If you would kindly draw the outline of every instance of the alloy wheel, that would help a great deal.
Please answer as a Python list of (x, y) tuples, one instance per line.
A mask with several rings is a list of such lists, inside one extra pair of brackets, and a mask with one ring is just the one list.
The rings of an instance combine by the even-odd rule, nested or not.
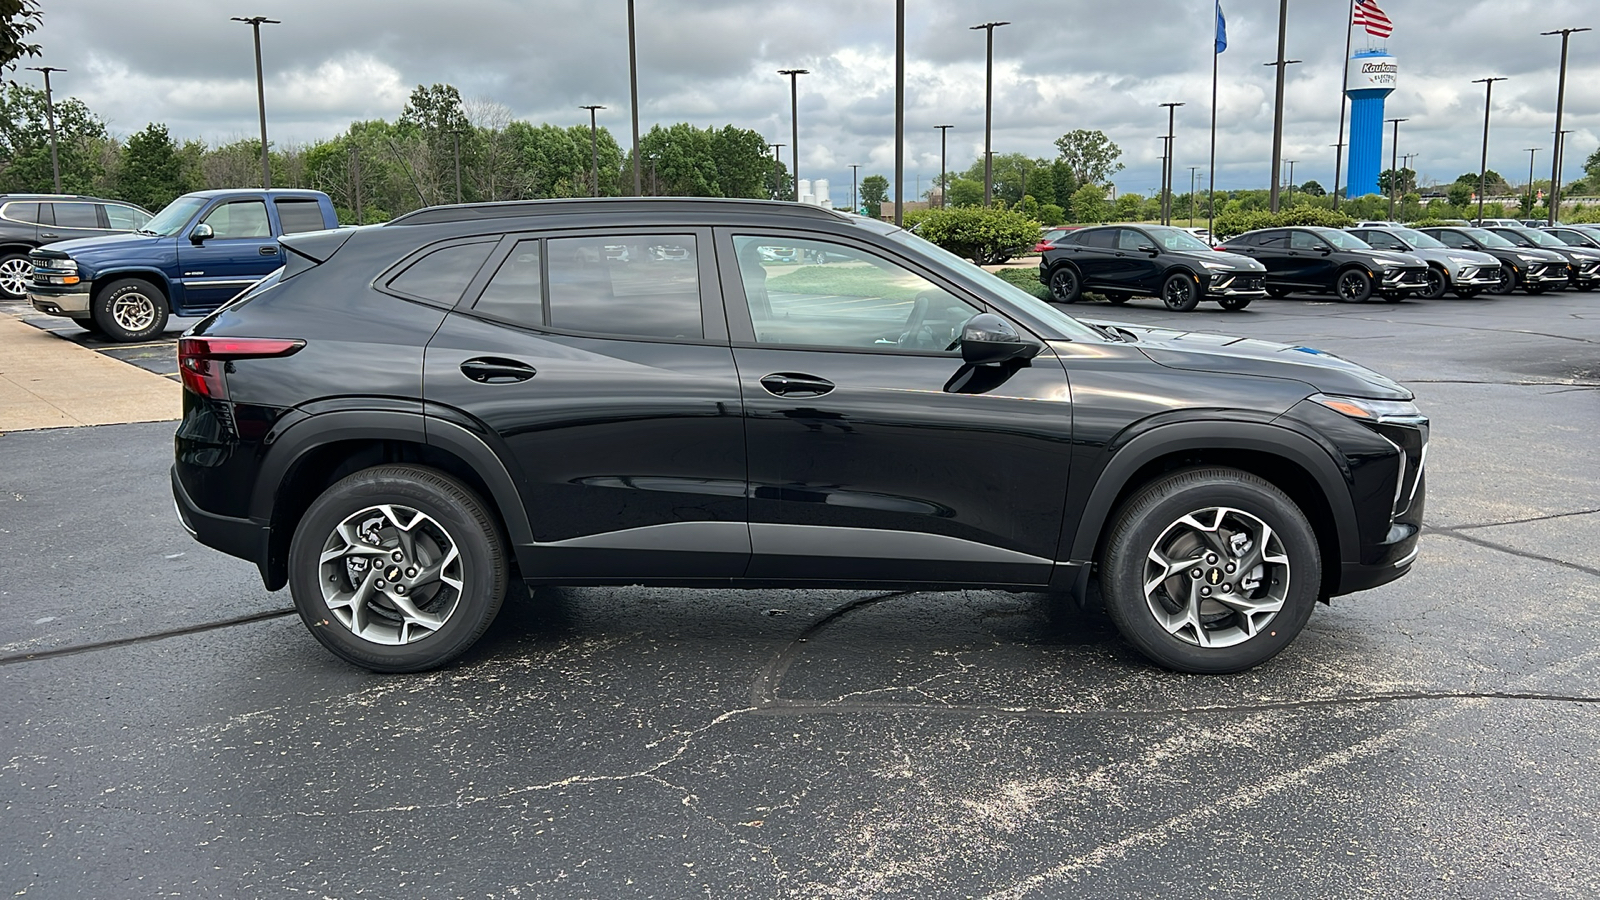
[(1168, 278), (1163, 288), (1163, 302), (1170, 309), (1178, 311), (1187, 311), (1195, 305), (1194, 295), (1196, 288), (1188, 277), (1179, 275)]
[(12, 296), (19, 297), (25, 295), (27, 289), (33, 278), (33, 267), (27, 259), (15, 257), (0, 263), (0, 289)]
[(382, 645), (407, 645), (427, 638), (443, 628), (462, 598), (465, 577), (462, 559), (455, 540), (435, 518), (415, 509), (393, 503), (365, 508), (345, 518), (328, 537), (319, 558), (319, 579), (324, 603), (342, 625), (358, 638)]
[(1347, 301), (1352, 301), (1364, 300), (1369, 293), (1368, 284), (1364, 276), (1357, 272), (1351, 271), (1340, 277), (1338, 288), (1338, 293), (1341, 299)]
[(1283, 608), (1290, 587), (1290, 563), (1282, 540), (1266, 522), (1252, 514), (1232, 507), (1215, 507), (1193, 511), (1167, 526), (1148, 553), (1142, 583), (1148, 611), (1163, 630), (1182, 641), (1203, 648), (1230, 647), (1251, 639), (1271, 624)]
[(139, 291), (127, 291), (114, 298), (110, 311), (112, 318), (118, 326), (132, 333), (142, 332), (153, 324), (157, 316), (155, 303), (145, 294)]

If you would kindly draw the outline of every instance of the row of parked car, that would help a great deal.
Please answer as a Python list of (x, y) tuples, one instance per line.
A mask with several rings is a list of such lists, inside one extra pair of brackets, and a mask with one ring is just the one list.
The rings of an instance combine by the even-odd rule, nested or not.
[(1589, 292), (1600, 285), (1600, 226), (1577, 225), (1533, 228), (1523, 224), (1410, 228), (1393, 223), (1367, 222), (1351, 228), (1299, 227), (1268, 228), (1241, 234), (1217, 245), (1202, 240), (1190, 229), (1150, 225), (1107, 225), (1050, 232), (1041, 243), (1040, 280), (1058, 303), (1075, 303), (1087, 292), (1096, 292), (1118, 306), (1134, 296), (1154, 296), (1174, 311), (1189, 312), (1203, 301), (1214, 301), (1227, 310), (1244, 310), (1255, 298), (1302, 293), (1330, 294), (1347, 303), (1377, 298), (1396, 303), (1409, 297), (1437, 299), (1451, 292), (1460, 297), (1509, 294), (1520, 288), (1533, 295), (1567, 288)]

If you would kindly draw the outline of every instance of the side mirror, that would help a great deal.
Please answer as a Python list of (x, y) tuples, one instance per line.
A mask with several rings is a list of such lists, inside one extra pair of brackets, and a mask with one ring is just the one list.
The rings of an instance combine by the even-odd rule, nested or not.
[(1155, 256), (1159, 254), (1159, 250), (1155, 245), (1141, 245), (1138, 249), (1142, 252), (1146, 253), (1152, 256)]
[(198, 245), (202, 243), (206, 240), (214, 237), (214, 230), (208, 223), (199, 223), (192, 231), (190, 235), (190, 239), (194, 244)]
[(1331, 254), (1332, 248), (1326, 245), (1324, 245), (1319, 248), (1319, 252), (1323, 255), (1326, 256)]
[(1015, 359), (1030, 359), (1043, 350), (1042, 345), (1024, 338), (1010, 323), (993, 313), (983, 313), (972, 317), (963, 325), (960, 339), (963, 361), (975, 365), (999, 363)]

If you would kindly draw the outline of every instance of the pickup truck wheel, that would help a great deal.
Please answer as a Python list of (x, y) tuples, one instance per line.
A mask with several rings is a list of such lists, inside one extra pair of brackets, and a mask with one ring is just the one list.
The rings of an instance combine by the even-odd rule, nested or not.
[(169, 315), (167, 299), (161, 290), (151, 283), (138, 279), (122, 279), (112, 283), (99, 293), (92, 304), (92, 317), (101, 330), (112, 340), (120, 342), (134, 342), (146, 340), (159, 334), (165, 329)]
[(294, 531), (289, 554), (289, 584), (297, 611), (313, 635), (334, 654), (353, 664), (378, 672), (416, 672), (439, 667), (464, 653), (492, 623), (506, 594), (509, 571), (505, 545), (494, 516), (468, 486), (433, 469), (387, 464), (357, 472), (336, 483), (314, 501)]
[(25, 298), (28, 285), (32, 282), (33, 268), (27, 254), (11, 252), (0, 256), (0, 295), (11, 300), (19, 300)]
[(1152, 661), (1177, 671), (1214, 674), (1236, 672), (1258, 665), (1284, 649), (1305, 626), (1321, 587), (1321, 561), (1314, 533), (1300, 509), (1278, 488), (1253, 474), (1226, 468), (1196, 468), (1172, 473), (1144, 487), (1118, 512), (1100, 561), (1100, 584), (1108, 613), (1124, 637)]

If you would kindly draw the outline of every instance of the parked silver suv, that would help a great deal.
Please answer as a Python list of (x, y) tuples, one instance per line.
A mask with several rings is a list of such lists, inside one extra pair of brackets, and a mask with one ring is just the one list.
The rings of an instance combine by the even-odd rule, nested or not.
[(1410, 253), (1428, 262), (1427, 287), (1417, 295), (1424, 299), (1438, 299), (1451, 289), (1458, 297), (1470, 298), (1494, 286), (1499, 282), (1501, 262), (1496, 258), (1483, 252), (1454, 249), (1419, 231), (1396, 225), (1356, 227), (1347, 230), (1376, 249)]

